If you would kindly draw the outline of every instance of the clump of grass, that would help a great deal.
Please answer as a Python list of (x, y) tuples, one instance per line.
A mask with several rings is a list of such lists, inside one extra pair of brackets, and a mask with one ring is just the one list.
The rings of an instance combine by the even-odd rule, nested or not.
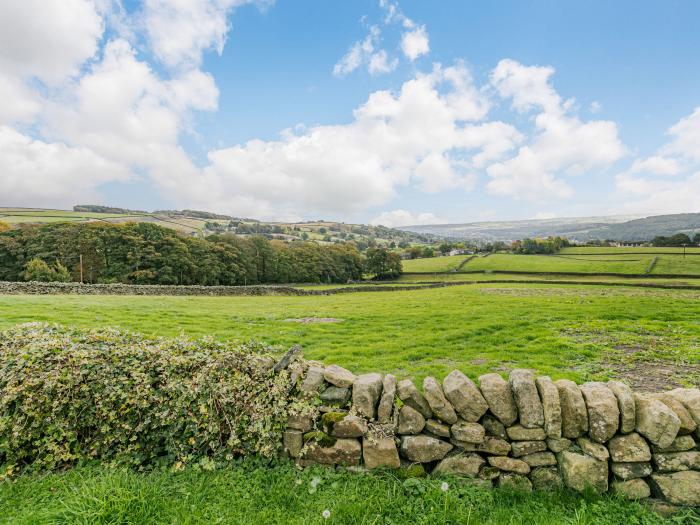
[[(692, 523), (700, 519), (698, 512), (684, 511), (670, 518), (662, 518), (648, 505), (625, 501), (615, 496), (579, 495), (565, 491), (525, 493), (513, 490), (485, 489), (464, 478), (411, 478), (409, 485), (389, 471), (362, 475), (322, 468), (297, 469), (292, 463), (269, 463), (258, 460), (234, 462), (230, 468), (212, 472), (191, 468), (178, 472), (159, 470), (144, 474), (127, 470), (87, 467), (45, 476), (23, 476), (13, 482), (0, 484), (0, 523), (16, 525), (38, 525), (78, 523), (95, 525), (110, 524), (169, 525), (174, 523), (201, 524), (287, 524), (291, 525), (331, 523), (340, 524), (506, 524), (526, 523), (541, 524), (639, 525)], [(449, 487), (446, 491), (440, 487), (446, 480)], [(326, 509), (331, 516), (326, 520), (322, 517)]]

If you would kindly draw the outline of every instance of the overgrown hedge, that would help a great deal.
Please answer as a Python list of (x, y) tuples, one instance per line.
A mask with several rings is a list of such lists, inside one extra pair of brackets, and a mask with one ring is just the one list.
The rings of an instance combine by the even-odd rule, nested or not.
[(9, 473), (31, 470), (48, 470), (92, 460), (108, 463), (124, 463), (140, 468), (155, 465), (181, 465), (197, 463), (209, 467), (243, 454), (276, 455), (289, 408), (288, 393), (291, 372), (273, 373), (266, 347), (255, 344), (235, 346), (206, 339), (153, 339), (115, 330), (82, 331), (32, 322), (0, 333), (0, 464), (5, 464)]

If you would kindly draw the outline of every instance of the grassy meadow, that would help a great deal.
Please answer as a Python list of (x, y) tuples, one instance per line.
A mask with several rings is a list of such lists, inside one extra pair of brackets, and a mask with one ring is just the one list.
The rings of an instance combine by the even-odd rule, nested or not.
[(683, 255), (682, 248), (566, 248), (553, 255), (530, 255), (503, 253), (498, 253), (486, 256), (478, 256), (471, 258), (463, 256), (448, 256), (404, 261), (404, 271), (411, 273), (465, 272), (541, 272), (612, 273), (621, 275), (679, 275), (700, 276), (700, 248), (687, 248), (687, 254)]
[[(297, 342), (303, 345), (306, 357), (336, 363), (356, 371), (386, 371), (421, 382), (426, 375), (443, 376), (456, 367), (473, 377), (495, 370), (504, 372), (515, 367), (530, 367), (556, 378), (565, 377), (581, 381), (621, 373), (616, 366), (629, 359), (642, 363), (662, 361), (678, 365), (700, 363), (700, 291), (607, 288), (603, 286), (559, 286), (536, 283), (530, 284), (480, 284), (443, 288), (378, 293), (364, 292), (324, 296), (202, 297), (54, 296), (0, 296), (0, 329), (28, 321), (43, 321), (83, 327), (115, 326), (147, 334), (206, 336), (243, 341), (255, 339), (277, 346), (280, 352)], [(696, 370), (692, 367), (679, 371), (679, 380), (693, 378)], [(317, 317), (337, 322), (313, 322)], [(629, 347), (637, 349), (631, 356), (625, 349)]]

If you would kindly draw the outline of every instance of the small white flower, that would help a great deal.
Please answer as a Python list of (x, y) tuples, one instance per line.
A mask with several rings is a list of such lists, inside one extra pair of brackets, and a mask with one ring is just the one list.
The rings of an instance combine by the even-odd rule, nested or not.
[(330, 510), (326, 509), (322, 512), (322, 516), (324, 519), (328, 519), (329, 518), (331, 514)]
[(312, 479), (310, 483), (313, 488), (316, 488), (317, 486), (320, 482), (320, 478), (316, 477)]
[(443, 492), (447, 492), (449, 489), (449, 484), (447, 482), (443, 482), (441, 485), (441, 489)]

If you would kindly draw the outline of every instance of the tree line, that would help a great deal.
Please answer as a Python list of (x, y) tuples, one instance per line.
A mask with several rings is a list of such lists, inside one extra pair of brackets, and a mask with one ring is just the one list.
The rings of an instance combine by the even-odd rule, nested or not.
[(377, 248), (366, 257), (351, 243), (326, 245), (310, 242), (285, 243), (260, 236), (239, 236), (227, 233), (200, 238), (185, 235), (152, 223), (111, 224), (91, 222), (87, 223), (61, 223), (45, 225), (26, 225), (0, 232), (0, 281), (35, 280), (80, 281), (82, 255), (82, 281), (88, 283), (106, 283), (200, 285), (235, 285), (300, 282), (339, 283), (362, 278), (364, 273), (379, 277), (397, 276), (401, 271), (401, 262), (396, 254)]

